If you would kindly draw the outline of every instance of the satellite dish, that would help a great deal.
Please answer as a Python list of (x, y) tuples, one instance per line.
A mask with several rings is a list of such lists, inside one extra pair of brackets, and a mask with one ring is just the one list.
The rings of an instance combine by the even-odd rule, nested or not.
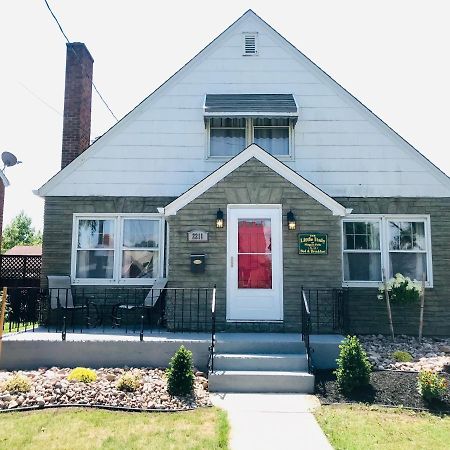
[(13, 154), (9, 152), (6, 151), (2, 153), (1, 158), (4, 164), (3, 170), (7, 167), (11, 167), (17, 164), (21, 163), (21, 161), (18, 161), (16, 156)]

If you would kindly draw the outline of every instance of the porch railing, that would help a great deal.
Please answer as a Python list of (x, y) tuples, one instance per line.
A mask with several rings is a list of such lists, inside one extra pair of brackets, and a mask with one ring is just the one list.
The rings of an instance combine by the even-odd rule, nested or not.
[(304, 343), (307, 357), (308, 367), (308, 371), (310, 374), (312, 370), (311, 353), (310, 343), (311, 325), (311, 313), (309, 307), (308, 301), (303, 288), (301, 290), (301, 309), (302, 331), (302, 340)]
[(33, 287), (13, 287), (8, 289), (6, 316), (4, 327), (5, 332), (24, 331), (34, 330), (39, 327), (50, 332), (60, 332), (64, 341), (68, 332), (78, 332), (82, 333), (91, 328), (98, 333), (113, 332), (113, 330), (137, 334), (142, 341), (145, 334), (159, 330), (178, 331), (202, 330), (209, 331), (211, 324), (211, 306), (213, 298), (213, 288), (177, 288), (167, 287), (163, 289), (141, 288), (125, 288), (73, 287), (69, 289), (48, 289)]
[(348, 289), (338, 288), (324, 288), (320, 289), (302, 288), (309, 307), (311, 326), (311, 334), (330, 334), (345, 333), (347, 321), (346, 304), (348, 293)]
[(211, 340), (209, 348), (209, 355), (207, 367), (208, 369), (208, 374), (214, 372), (214, 357), (216, 337), (216, 286), (214, 286), (212, 295), (211, 312)]

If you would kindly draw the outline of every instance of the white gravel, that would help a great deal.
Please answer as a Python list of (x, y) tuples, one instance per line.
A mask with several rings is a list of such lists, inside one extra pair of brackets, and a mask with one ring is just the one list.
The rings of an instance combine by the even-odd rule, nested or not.
[[(0, 371), (0, 409), (13, 409), (19, 407), (30, 407), (67, 404), (96, 405), (145, 409), (187, 409), (210, 405), (209, 395), (207, 389), (207, 381), (203, 372), (196, 372), (195, 383), (193, 395), (185, 397), (175, 397), (168, 394), (164, 369), (142, 368), (138, 369), (124, 368), (103, 368), (95, 370), (97, 374), (97, 381), (89, 383), (85, 383), (74, 381), (68, 381), (67, 377), (72, 369), (53, 367), (29, 371), (20, 371), (16, 372)], [(117, 389), (117, 382), (121, 375), (129, 370), (139, 370), (142, 377), (142, 382), (140, 388), (134, 392), (124, 392)], [(5, 391), (3, 384), (15, 372), (28, 377), (33, 385), (28, 393), (16, 393)]]
[[(378, 369), (386, 369), (408, 371), (415, 371), (426, 370), (439, 371), (450, 370), (450, 338), (424, 338), (420, 344), (417, 338), (403, 335), (396, 336), (394, 343), (389, 336), (377, 335), (363, 335), (358, 337), (366, 351), (371, 362)], [(396, 362), (392, 356), (392, 353), (399, 350), (409, 352), (413, 358), (413, 362)]]

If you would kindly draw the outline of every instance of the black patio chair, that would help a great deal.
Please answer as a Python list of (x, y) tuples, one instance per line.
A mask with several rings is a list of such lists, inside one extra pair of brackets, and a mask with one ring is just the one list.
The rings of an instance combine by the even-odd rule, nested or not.
[[(163, 300), (165, 290), (168, 280), (167, 278), (157, 278), (142, 303), (138, 303), (134, 302), (130, 303), (126, 303), (120, 302), (113, 306), (112, 311), (112, 327), (120, 327), (124, 316), (127, 318), (130, 312), (142, 310), (142, 312), (146, 311), (148, 320), (150, 323), (150, 316), (152, 311), (156, 310), (158, 304), (162, 302)], [(158, 326), (162, 318), (162, 317), (158, 317)], [(164, 310), (161, 306), (160, 311)]]
[[(58, 311), (61, 314), (70, 314), (70, 321), (72, 330), (74, 331), (74, 323), (75, 315), (77, 311), (81, 312), (82, 319), (86, 324), (88, 328), (97, 326), (101, 324), (101, 317), (97, 305), (93, 302), (87, 301), (82, 297), (79, 304), (75, 304), (73, 290), (72, 292), (71, 280), (69, 276), (52, 276), (47, 276), (50, 302), (50, 309)], [(90, 314), (93, 309), (95, 312), (95, 320)]]

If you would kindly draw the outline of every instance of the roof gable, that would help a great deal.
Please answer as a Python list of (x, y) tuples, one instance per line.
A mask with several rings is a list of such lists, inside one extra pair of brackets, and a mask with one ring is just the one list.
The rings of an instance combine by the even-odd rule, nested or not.
[(241, 166), (252, 158), (256, 159), (293, 184), (305, 193), (320, 203), (331, 211), (333, 215), (342, 216), (349, 214), (351, 210), (347, 209), (310, 182), (292, 170), (277, 159), (255, 144), (252, 144), (244, 150), (194, 186), (172, 202), (163, 209), (165, 216), (175, 215), (178, 211), (201, 195), (239, 167)]
[[(288, 162), (291, 167), (332, 196), (426, 196), (430, 191), (435, 196), (450, 196), (450, 179), (374, 114), (253, 12), (249, 10), (155, 91), (72, 162), (37, 191), (40, 196), (63, 195), (156, 195), (177, 196), (217, 168), (223, 162), (209, 161), (205, 163), (204, 150), (198, 152), (198, 164), (193, 164), (188, 175), (184, 167), (180, 167), (181, 175), (168, 173), (174, 166), (168, 164), (153, 177), (155, 183), (151, 188), (142, 169), (148, 162), (156, 169), (163, 158), (183, 159), (183, 155), (175, 154), (177, 144), (173, 144), (172, 156), (162, 150), (171, 136), (163, 136), (163, 129), (151, 148), (161, 147), (160, 151), (148, 152), (145, 157), (149, 162), (137, 161), (143, 154), (137, 151), (136, 161), (131, 161), (133, 156), (128, 157), (131, 166), (136, 167), (135, 173), (120, 164), (125, 158), (119, 153), (118, 143), (128, 146), (131, 133), (127, 131), (144, 117), (149, 125), (164, 109), (158, 109), (165, 98), (172, 97), (165, 102), (176, 104), (178, 99), (171, 95), (176, 91), (187, 97), (184, 92), (193, 77), (200, 83), (204, 80), (206, 93), (229, 93), (227, 61), (223, 63), (223, 71), (217, 68), (217, 64), (235, 43), (226, 46), (244, 28), (259, 30), (261, 37), (265, 36), (280, 53), (284, 55), (283, 66), (291, 60), (303, 68), (293, 73), (281, 73), (281, 67), (270, 62), (263, 64), (263, 56), (252, 57), (261, 67), (259, 73), (260, 79), (250, 80), (246, 85), (260, 94), (272, 92), (274, 79), (290, 77), (295, 83), (297, 76), (302, 77), (314, 87), (319, 79), (326, 90), (334, 93), (334, 97), (324, 95), (320, 101), (333, 103), (334, 99), (347, 108), (351, 117), (357, 122), (366, 121), (365, 126), (376, 131), (374, 139), (362, 137), (363, 147), (368, 141), (367, 148), (361, 148), (366, 155), (373, 153), (373, 140), (386, 146), (380, 150), (376, 165), (363, 160), (365, 156), (346, 159), (354, 165), (347, 172), (356, 174), (352, 188), (339, 187), (349, 183), (344, 171), (341, 156), (332, 154), (337, 162), (333, 164), (327, 162), (326, 152), (322, 152), (322, 161), (315, 161), (317, 153), (309, 150), (311, 156), (304, 156), (311, 168), (299, 161), (296, 167)], [(355, 144), (346, 142), (344, 134), (339, 131), (333, 138), (332, 144), (349, 152), (358, 152), (360, 148), (343, 148)], [(193, 106), (182, 106), (172, 112), (175, 121), (191, 113), (188, 119), (193, 124)], [(300, 109), (299, 124), (308, 114), (316, 123), (314, 107), (308, 110), (307, 96), (305, 102), (298, 105)], [(115, 171), (99, 169), (99, 159), (107, 160), (114, 157), (121, 161), (116, 162)], [(178, 185), (171, 185), (171, 191), (164, 186), (169, 178), (184, 181)], [(135, 137), (141, 147), (149, 141), (142, 137), (148, 130)], [(215, 84), (208, 84), (208, 71), (214, 70)], [(112, 189), (107, 183), (115, 183), (120, 177), (122, 186)], [(298, 147), (303, 151), (309, 144), (299, 141)], [(407, 185), (405, 190), (383, 187)], [(392, 159), (392, 149), (398, 154), (398, 158)], [(325, 141), (321, 147), (330, 146), (330, 141)], [(359, 135), (350, 140), (359, 142)], [(390, 160), (384, 164), (384, 154)], [(365, 174), (371, 166), (372, 173)], [(204, 146), (204, 135), (200, 140)], [(198, 109), (203, 111), (204, 103)], [(372, 132), (363, 131), (367, 136)], [(331, 105), (330, 110), (338, 109)], [(128, 171), (124, 178), (123, 171)]]

